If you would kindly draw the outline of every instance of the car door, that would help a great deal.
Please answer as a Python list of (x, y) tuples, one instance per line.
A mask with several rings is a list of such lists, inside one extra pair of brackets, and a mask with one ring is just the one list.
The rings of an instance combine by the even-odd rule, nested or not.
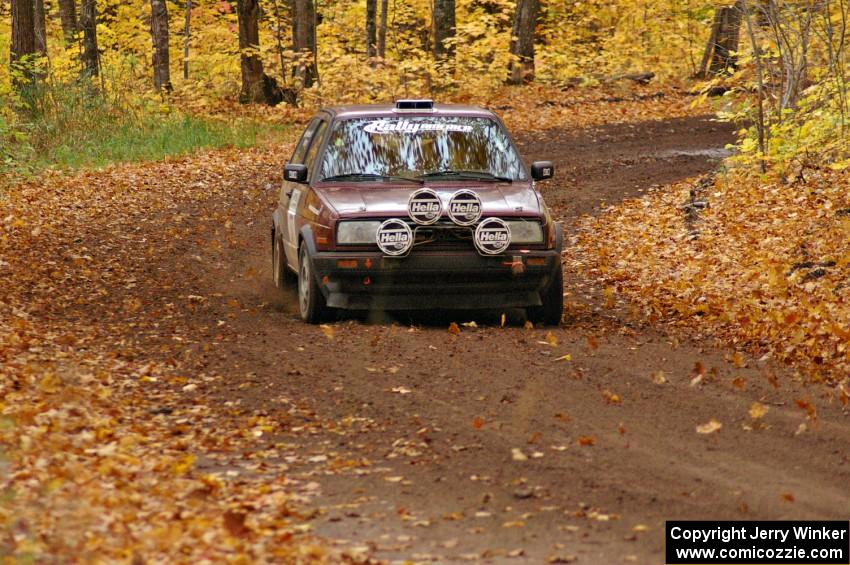
[[(304, 186), (300, 184), (288, 181), (284, 176), (279, 195), (278, 207), (281, 213), (281, 236), (287, 263), (293, 269), (297, 268), (297, 228), (294, 219)], [(295, 164), (303, 164), (312, 141), (315, 136), (316, 130), (321, 122), (321, 118), (314, 118), (305, 130), (294, 151), (288, 163)]]
[(310, 185), (318, 154), (321, 147), (328, 123), (326, 119), (320, 117), (312, 136), (309, 147), (303, 161), (308, 171), (307, 184), (295, 185), (289, 201), (286, 215), (287, 229), (287, 257), (293, 267), (298, 267), (298, 234), (302, 223), (299, 219), (301, 209), (305, 200), (305, 194), (311, 190)]

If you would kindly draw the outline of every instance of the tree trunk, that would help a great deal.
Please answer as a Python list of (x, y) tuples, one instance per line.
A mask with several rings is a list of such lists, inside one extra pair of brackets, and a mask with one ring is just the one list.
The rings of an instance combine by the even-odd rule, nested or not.
[(514, 19), (510, 52), (515, 58), (510, 65), (508, 83), (517, 85), (534, 80), (535, 67), (534, 60), (534, 37), (539, 4), (539, 0), (518, 0)]
[(168, 14), (165, 0), (151, 0), (151, 33), (153, 45), (153, 64), (154, 84), (157, 90), (164, 90), (169, 93), (173, 90), (170, 77), (170, 62)]
[[(34, 28), (34, 9), (32, 0), (12, 0), (11, 7), (12, 33), (10, 55), (11, 65), (14, 69), (23, 58), (31, 56), (36, 53), (36, 42)], [(13, 74), (12, 83), (17, 87), (22, 86), (29, 82), (33, 77), (33, 68), (24, 61), (24, 65), (20, 69), (24, 76), (17, 77)]]
[(376, 23), (377, 17), (377, 0), (366, 0), (366, 21), (365, 25), (366, 33), (366, 54), (369, 59), (373, 59), (377, 54), (377, 27)]
[(377, 54), (381, 59), (385, 59), (386, 55), (386, 42), (388, 10), (388, 0), (381, 0), (381, 11), (378, 35)]
[(189, 66), (190, 44), (190, 29), (192, 4), (191, 0), (186, 0), (185, 7), (184, 39), (183, 56), (183, 76), (184, 80), (188, 80), (189, 76)]
[(83, 69), (83, 75), (91, 77), (95, 77), (99, 75), (99, 57), (97, 41), (97, 17), (96, 0), (82, 0), (80, 10), (80, 23), (83, 33), (83, 51), (82, 55)]
[(263, 68), (259, 53), (260, 42), (259, 37), (259, 0), (237, 0), (237, 7), (239, 27), (239, 44), (241, 55), (241, 65), (242, 83), (240, 95), (240, 103), (261, 103), (265, 101), (263, 90)]
[(44, 0), (33, 0), (34, 20), (34, 31), (36, 51), (42, 55), (47, 56), (47, 43), (46, 24)]
[(455, 8), (455, 0), (434, 0), (432, 15), (433, 42), (433, 54), (436, 60), (444, 60), (453, 58), (455, 49), (452, 41), (446, 41), (454, 39), (456, 23)]
[(717, 8), (712, 26), (711, 35), (704, 54), (702, 67), (700, 73), (704, 77), (710, 75), (714, 76), (726, 73), (737, 68), (737, 52), (739, 43), (742, 12), (743, 7), (742, 0), (738, 0), (734, 6), (730, 7)]
[(66, 46), (71, 45), (75, 40), (78, 30), (78, 26), (76, 8), (76, 0), (59, 0), (59, 10), (62, 28)]
[(293, 48), (299, 58), (294, 74), (301, 82), (303, 88), (310, 88), (318, 75), (316, 63), (316, 15), (312, 0), (294, 0), (292, 21), (293, 29)]

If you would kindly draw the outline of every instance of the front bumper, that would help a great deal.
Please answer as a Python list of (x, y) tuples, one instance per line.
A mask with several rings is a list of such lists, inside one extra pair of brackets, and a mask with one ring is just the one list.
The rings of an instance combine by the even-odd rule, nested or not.
[(356, 252), (319, 252), (312, 257), (313, 269), (329, 307), (352, 310), (488, 309), (538, 306), (542, 305), (541, 294), (547, 290), (560, 263), (560, 252), (556, 250), (526, 251), (510, 251), (500, 256), (486, 257), (467, 251), (447, 252), (426, 252), (414, 250), (411, 254), (403, 258), (386, 257), (380, 253)]

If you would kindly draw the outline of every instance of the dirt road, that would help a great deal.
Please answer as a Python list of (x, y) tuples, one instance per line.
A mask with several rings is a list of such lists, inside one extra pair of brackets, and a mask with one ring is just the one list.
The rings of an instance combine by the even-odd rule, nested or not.
[[(212, 347), (194, 350), (197, 371), (224, 377), (206, 384), (203, 393), (223, 406), (246, 408), (258, 414), (287, 420), (287, 433), (257, 441), (257, 450), (286, 447), (288, 474), (315, 495), (310, 523), (316, 533), (344, 547), (367, 547), (377, 558), (449, 561), (618, 563), (624, 561), (662, 563), (664, 519), (721, 519), (846, 518), (850, 509), (846, 492), (850, 471), (850, 421), (839, 407), (822, 405), (817, 387), (807, 388), (779, 370), (776, 381), (766, 364), (698, 343), (679, 343), (651, 329), (636, 326), (594, 301), (591, 280), (567, 281), (568, 299), (580, 304), (560, 329), (528, 330), (519, 325), (500, 328), (496, 319), (480, 318), (456, 336), (446, 331), (450, 321), (469, 322), (474, 318), (438, 317), (399, 323), (345, 320), (323, 329), (299, 322), (293, 294), (279, 294), (271, 284), (267, 226), (280, 163), (252, 176), (250, 190), (265, 190), (264, 202), (244, 198), (236, 189), (230, 202), (206, 202), (180, 214), (181, 228), (197, 230), (201, 218), (228, 209), (231, 245), (211, 259), (206, 246), (185, 245), (164, 264), (149, 265), (148, 278), (171, 272), (175, 295), (220, 296), (191, 311), (186, 323), (207, 329)], [(576, 217), (658, 185), (709, 171), (730, 135), (729, 127), (698, 118), (569, 132), (553, 131), (520, 140), (527, 159), (548, 158), (558, 164), (558, 179), (544, 189), (545, 196), (568, 228)], [(756, 400), (770, 408), (757, 423), (747, 412)], [(701, 435), (695, 428), (716, 418), (721, 430)], [(818, 407), (816, 421), (796, 404), (798, 398)], [(226, 469), (242, 472), (259, 472), (235, 460)], [(222, 470), (221, 463), (201, 459), (197, 468)], [(202, 232), (207, 241), (219, 234), (214, 227)]]

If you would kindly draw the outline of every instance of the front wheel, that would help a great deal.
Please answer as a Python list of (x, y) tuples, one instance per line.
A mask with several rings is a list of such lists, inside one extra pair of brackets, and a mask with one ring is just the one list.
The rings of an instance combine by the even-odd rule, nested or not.
[(320, 288), (313, 273), (312, 261), (305, 245), (302, 244), (299, 253), (298, 292), (299, 304), (301, 316), (304, 321), (313, 324), (320, 323), (329, 317), (330, 312)]
[(560, 324), (562, 320), (564, 308), (564, 304), (563, 293), (564, 289), (563, 268), (562, 264), (559, 264), (556, 272), (548, 288), (541, 297), (543, 305), (526, 308), (526, 312), (527, 318), (534, 323), (555, 326)]

